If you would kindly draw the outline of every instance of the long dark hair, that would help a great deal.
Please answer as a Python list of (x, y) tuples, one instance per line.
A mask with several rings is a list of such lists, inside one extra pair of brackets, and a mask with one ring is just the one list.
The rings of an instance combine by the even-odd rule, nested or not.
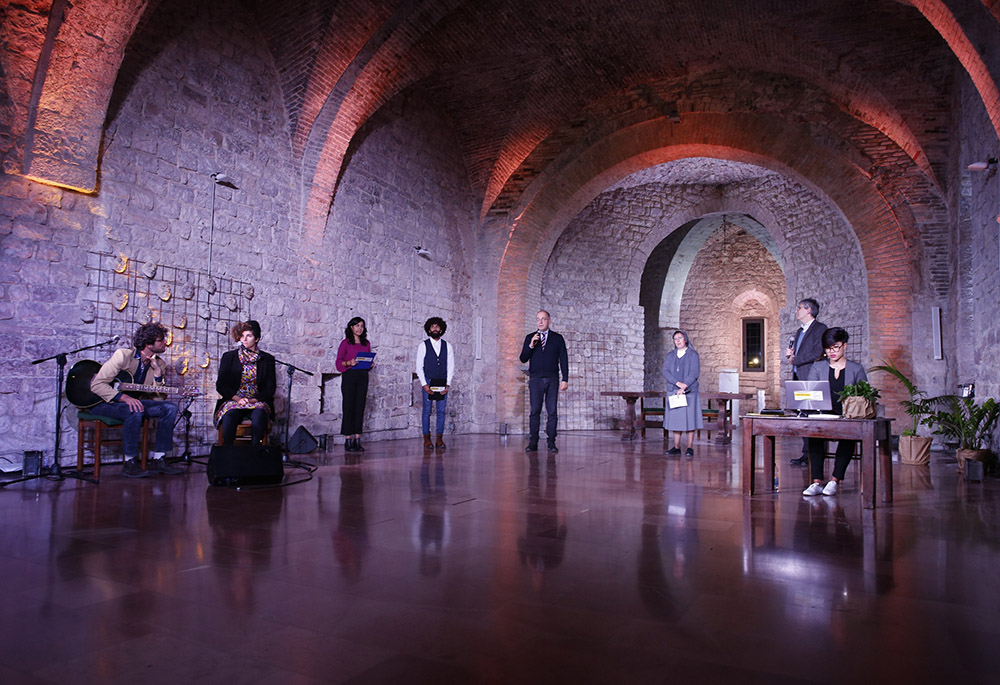
[(367, 327), (363, 318), (359, 317), (352, 317), (345, 328), (345, 337), (350, 343), (354, 344), (354, 335), (352, 329), (353, 326), (359, 323), (364, 324), (362, 335), (360, 337), (359, 343), (363, 345), (368, 345), (367, 332)]

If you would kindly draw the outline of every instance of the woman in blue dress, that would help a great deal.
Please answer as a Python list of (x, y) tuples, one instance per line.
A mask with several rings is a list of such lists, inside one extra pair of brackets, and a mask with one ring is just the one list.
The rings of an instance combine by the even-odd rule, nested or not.
[[(663, 368), (663, 375), (667, 382), (667, 405), (665, 411), (664, 429), (673, 431), (673, 446), (665, 453), (675, 455), (681, 454), (680, 446), (681, 434), (687, 433), (687, 446), (685, 455), (690, 458), (694, 456), (693, 443), (695, 431), (704, 427), (698, 391), (698, 378), (700, 374), (700, 364), (699, 355), (690, 344), (687, 333), (678, 329), (672, 336), (674, 348), (666, 357)], [(669, 394), (686, 397), (686, 406), (670, 407)]]

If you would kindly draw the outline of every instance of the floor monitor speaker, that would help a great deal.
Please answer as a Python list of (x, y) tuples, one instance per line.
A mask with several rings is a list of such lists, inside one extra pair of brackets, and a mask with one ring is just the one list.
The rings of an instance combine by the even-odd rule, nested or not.
[(251, 445), (241, 445), (223, 446), (217, 445), (212, 447), (208, 463), (207, 473), (210, 484), (217, 486), (244, 486), (281, 484), (284, 473), (280, 450), (274, 446)]
[(318, 445), (317, 441), (304, 426), (300, 425), (291, 436), (289, 439), (288, 452), (295, 454), (307, 454), (317, 449)]

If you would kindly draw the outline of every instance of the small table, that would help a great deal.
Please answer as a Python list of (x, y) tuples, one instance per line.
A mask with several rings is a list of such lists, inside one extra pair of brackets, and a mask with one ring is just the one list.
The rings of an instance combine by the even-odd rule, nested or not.
[(748, 414), (741, 416), (742, 430), (742, 475), (744, 496), (756, 495), (755, 476), (756, 436), (765, 436), (764, 465), (765, 490), (774, 491), (775, 459), (775, 436), (810, 437), (837, 440), (846, 439), (861, 441), (861, 500), (864, 508), (870, 509), (875, 507), (876, 473), (875, 449), (878, 441), (879, 449), (878, 467), (881, 471), (882, 501), (887, 504), (893, 502), (891, 449), (890, 436), (892, 418), (861, 419), (766, 416)]
[[(718, 400), (722, 402), (718, 413), (715, 443), (720, 444), (728, 444), (732, 442), (731, 431), (731, 401), (742, 399), (748, 400), (754, 398), (755, 394), (749, 393), (699, 392), (699, 399)], [(635, 405), (639, 398), (665, 398), (668, 393), (660, 391), (601, 391), (600, 396), (620, 396), (626, 401), (625, 430), (622, 440), (632, 440), (636, 439), (635, 420), (636, 416)]]

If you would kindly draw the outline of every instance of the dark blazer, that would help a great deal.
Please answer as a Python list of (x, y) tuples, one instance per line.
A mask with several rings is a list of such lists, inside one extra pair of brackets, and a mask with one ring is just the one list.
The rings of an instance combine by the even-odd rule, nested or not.
[[(823, 333), (827, 330), (827, 326), (815, 319), (805, 333), (805, 336), (799, 347), (799, 351), (794, 355), (793, 368), (797, 380), (809, 380), (809, 374), (811, 365), (824, 356), (822, 341)], [(797, 340), (801, 328), (796, 333)], [(792, 348), (794, 353), (795, 346), (793, 343)]]
[(558, 377), (561, 370), (561, 380), (568, 382), (568, 354), (563, 336), (550, 329), (547, 334), (546, 345), (544, 351), (539, 343), (535, 348), (530, 348), (530, 342), (535, 332), (530, 333), (525, 337), (520, 358), (521, 363), (529, 363), (529, 377)]
[[(868, 381), (864, 367), (859, 363), (847, 360), (844, 372), (845, 385), (852, 385), (860, 381)], [(829, 380), (830, 363), (825, 359), (812, 364), (810, 369), (808, 378), (802, 380)]]
[[(220, 362), (216, 388), (217, 392), (222, 396), (217, 402), (215, 412), (219, 410), (224, 402), (233, 397), (239, 389), (242, 375), (242, 364), (239, 359), (238, 350), (234, 349), (224, 353)], [(261, 350), (257, 366), (257, 398), (267, 403), (271, 410), (271, 415), (274, 416), (274, 397), (276, 390), (276, 379), (275, 360), (273, 356)]]

